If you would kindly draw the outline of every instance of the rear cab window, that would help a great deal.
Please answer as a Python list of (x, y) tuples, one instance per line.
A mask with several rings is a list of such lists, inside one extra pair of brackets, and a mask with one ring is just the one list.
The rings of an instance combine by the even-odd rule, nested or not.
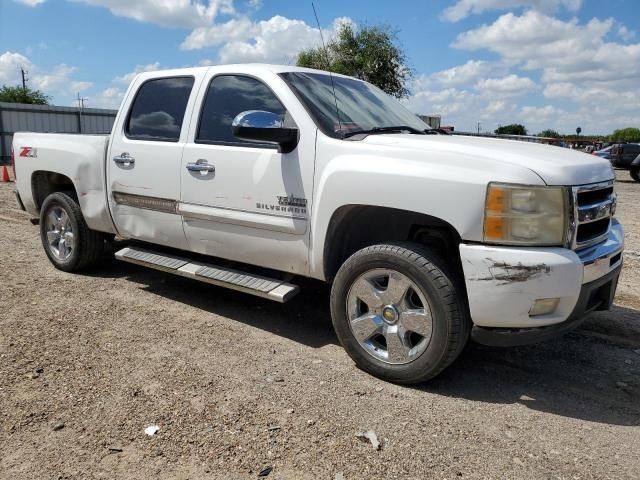
[(134, 99), (125, 126), (125, 134), (129, 139), (174, 142), (178, 142), (184, 118), (186, 108), (194, 82), (194, 76), (151, 79), (143, 83), (138, 90)]

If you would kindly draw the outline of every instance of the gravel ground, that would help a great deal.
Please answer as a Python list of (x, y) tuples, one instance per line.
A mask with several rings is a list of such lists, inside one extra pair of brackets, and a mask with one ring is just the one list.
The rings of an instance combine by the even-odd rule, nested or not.
[[(328, 288), (313, 282), (302, 282), (303, 294), (284, 306), (250, 296), (113, 261), (85, 274), (67, 274), (53, 269), (40, 246), (38, 231), (14, 205), (11, 184), (0, 184), (0, 255), (2, 278), (0, 314), (0, 477), (8, 479), (57, 478), (126, 478), (231, 479), (257, 478), (261, 471), (273, 479), (452, 478), (640, 478), (640, 215), (640, 185), (630, 181), (627, 173), (619, 173), (619, 215), (628, 235), (625, 265), (613, 311), (593, 314), (580, 329), (555, 341), (528, 347), (497, 349), (470, 345), (454, 365), (429, 384), (411, 388), (384, 383), (358, 370), (337, 343), (328, 314)], [(383, 445), (378, 451), (355, 434), (373, 429)], [(151, 424), (160, 428), (153, 437), (143, 431)]]

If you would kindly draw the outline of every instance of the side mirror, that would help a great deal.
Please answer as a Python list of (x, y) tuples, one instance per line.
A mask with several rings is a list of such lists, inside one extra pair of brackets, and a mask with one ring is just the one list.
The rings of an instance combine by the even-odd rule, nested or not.
[(294, 150), (298, 142), (298, 128), (285, 127), (282, 116), (276, 114), (271, 112), (258, 110), (243, 111), (235, 117), (232, 123), (232, 132), (235, 137), (244, 140), (260, 142), (277, 145), (279, 153), (288, 153)]

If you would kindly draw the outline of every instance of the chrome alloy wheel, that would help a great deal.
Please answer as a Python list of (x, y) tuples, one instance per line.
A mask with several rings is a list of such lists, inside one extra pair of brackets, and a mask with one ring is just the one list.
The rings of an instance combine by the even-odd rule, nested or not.
[(62, 208), (58, 206), (53, 206), (46, 215), (46, 234), (48, 247), (53, 255), (58, 259), (65, 261), (71, 256), (75, 243), (74, 234), (70, 218), (66, 211)]
[(347, 296), (347, 314), (351, 331), (358, 342), (373, 357), (383, 362), (391, 364), (406, 364), (418, 358), (427, 348), (431, 339), (433, 324), (431, 310), (425, 296), (413, 281), (400, 272), (390, 269), (374, 269), (361, 274), (352, 285)]

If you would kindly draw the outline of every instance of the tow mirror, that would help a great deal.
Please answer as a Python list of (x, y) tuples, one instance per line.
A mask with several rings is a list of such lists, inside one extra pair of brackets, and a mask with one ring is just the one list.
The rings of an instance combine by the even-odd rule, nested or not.
[(294, 150), (298, 142), (298, 129), (284, 126), (284, 117), (268, 111), (257, 110), (243, 111), (235, 117), (232, 123), (232, 132), (234, 136), (240, 139), (277, 145), (279, 153), (288, 153)]

